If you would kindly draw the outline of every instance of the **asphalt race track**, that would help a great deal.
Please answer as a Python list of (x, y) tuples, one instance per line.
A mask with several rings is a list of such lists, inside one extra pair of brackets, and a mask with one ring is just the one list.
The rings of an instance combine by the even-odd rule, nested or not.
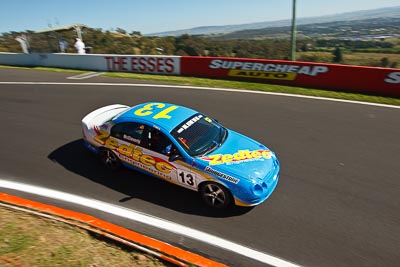
[[(1, 123), (0, 178), (36, 185), (99, 200), (138, 211), (194, 228), (303, 266), (398, 266), (400, 259), (400, 109), (394, 108), (273, 95), (147, 86), (117, 86), (110, 83), (145, 83), (138, 81), (101, 77), (94, 77), (87, 80), (69, 80), (72, 74), (10, 69), (0, 69), (0, 82), (58, 82), (67, 84), (16, 84), (0, 83), (0, 113)], [(81, 118), (97, 107), (115, 103), (133, 105), (147, 101), (166, 101), (191, 107), (218, 119), (222, 124), (260, 141), (276, 151), (281, 163), (281, 174), (277, 189), (267, 201), (251, 209), (236, 208), (228, 211), (214, 211), (204, 206), (196, 193), (176, 187), (160, 180), (128, 170), (113, 173), (105, 170), (95, 158), (81, 146)], [(29, 198), (90, 214), (151, 236), (232, 266), (266, 266), (259, 262), (185, 237), (162, 231), (102, 212), (94, 211), (31, 195)], [(19, 192), (4, 190), (15, 195), (27, 196)], [(86, 85), (73, 83), (104, 83), (101, 85)]]

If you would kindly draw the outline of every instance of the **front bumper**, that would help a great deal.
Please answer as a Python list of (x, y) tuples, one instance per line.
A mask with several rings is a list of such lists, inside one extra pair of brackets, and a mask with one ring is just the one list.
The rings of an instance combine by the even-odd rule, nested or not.
[(273, 170), (261, 181), (257, 182), (251, 186), (251, 188), (248, 193), (244, 196), (240, 198), (234, 195), (234, 201), (237, 206), (254, 206), (259, 204), (263, 202), (272, 194), (276, 187), (278, 183), (279, 178), (280, 166), (279, 161), (275, 158)]

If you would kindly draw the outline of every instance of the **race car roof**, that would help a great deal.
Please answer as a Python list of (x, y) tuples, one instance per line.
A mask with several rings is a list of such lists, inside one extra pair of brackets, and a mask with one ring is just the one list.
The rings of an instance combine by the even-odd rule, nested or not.
[(113, 122), (116, 123), (136, 121), (145, 121), (151, 126), (157, 126), (163, 128), (170, 133), (173, 129), (177, 126), (184, 121), (190, 117), (200, 112), (198, 112), (189, 108), (178, 105), (168, 103), (156, 102), (147, 102), (130, 108), (113, 119)]

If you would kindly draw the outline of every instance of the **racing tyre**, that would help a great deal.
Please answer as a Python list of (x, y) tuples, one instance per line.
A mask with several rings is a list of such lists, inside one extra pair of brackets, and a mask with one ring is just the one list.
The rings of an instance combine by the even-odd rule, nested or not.
[(202, 185), (200, 189), (200, 193), (203, 200), (206, 204), (214, 208), (220, 209), (225, 208), (231, 203), (232, 197), (230, 193), (224, 186), (217, 183), (210, 182)]
[(111, 170), (117, 170), (121, 167), (121, 163), (119, 159), (111, 150), (104, 148), (100, 150), (99, 155), (101, 161), (105, 166)]

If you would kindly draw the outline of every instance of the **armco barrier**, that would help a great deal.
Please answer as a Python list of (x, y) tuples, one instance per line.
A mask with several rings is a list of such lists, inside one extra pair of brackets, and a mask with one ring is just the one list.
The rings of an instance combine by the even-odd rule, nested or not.
[(167, 75), (177, 75), (251, 81), (263, 83), (271, 83), (295, 86), (336, 90), (400, 97), (400, 69), (368, 67), (291, 61), (236, 58), (173, 56), (133, 55), (114, 55), (88, 54), (84, 55), (72, 54), (28, 54), (0, 53), (0, 65), (23, 66), (34, 66), (53, 67), (99, 71), (131, 72)]
[(253, 81), (264, 83), (271, 83), (325, 89), (331, 89), (352, 92), (357, 92), (393, 96), (400, 96), (400, 69), (381, 68), (317, 63), (290, 61), (268, 60), (237, 58), (199, 57), (181, 57), (181, 75), (225, 79)]
[(130, 55), (105, 55), (89, 54), (85, 55), (62, 53), (57, 54), (45, 53), (22, 54), (8, 53), (0, 53), (0, 65), (21, 66), (28, 66), (55, 67), (62, 68), (101, 71), (130, 72), (134, 72), (151, 74), (172, 75), (180, 75), (180, 56), (174, 56)]

